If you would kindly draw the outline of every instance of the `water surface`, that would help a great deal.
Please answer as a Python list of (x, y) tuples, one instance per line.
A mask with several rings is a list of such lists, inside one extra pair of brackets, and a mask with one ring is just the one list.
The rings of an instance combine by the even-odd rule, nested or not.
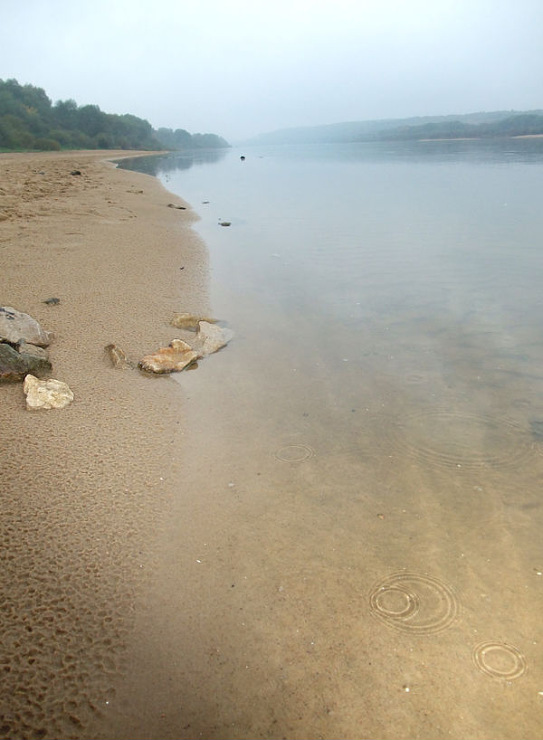
[[(195, 226), (209, 247), (212, 311), (236, 332), (235, 340), (218, 355), (176, 378), (185, 391), (189, 430), (181, 461), (185, 482), (167, 547), (180, 569), (163, 571), (168, 593), (152, 618), (163, 627), (163, 640), (152, 651), (161, 668), (140, 682), (140, 690), (161, 692), (168, 707), (166, 723), (148, 731), (153, 735), (225, 737), (525, 738), (540, 736), (543, 682), (540, 617), (543, 604), (542, 500), (543, 448), (543, 210), (543, 141), (519, 139), (498, 141), (256, 148), (141, 160), (171, 190), (189, 202), (202, 218)], [(185, 598), (198, 605), (199, 621), (182, 613)], [(181, 651), (173, 667), (162, 667), (174, 650)]]

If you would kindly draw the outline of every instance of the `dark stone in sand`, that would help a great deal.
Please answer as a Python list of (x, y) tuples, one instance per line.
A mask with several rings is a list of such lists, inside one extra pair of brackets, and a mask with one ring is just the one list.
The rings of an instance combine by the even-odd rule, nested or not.
[(50, 297), (42, 302), (48, 305), (58, 305), (60, 302), (60, 298), (54, 297)]
[(33, 373), (38, 375), (51, 372), (51, 364), (48, 359), (46, 351), (39, 347), (22, 342), (18, 350), (9, 344), (4, 342), (0, 344), (0, 381), (16, 381), (23, 380), (27, 374)]
[(186, 210), (186, 207), (170, 203), (167, 207), (172, 208), (180, 210)]

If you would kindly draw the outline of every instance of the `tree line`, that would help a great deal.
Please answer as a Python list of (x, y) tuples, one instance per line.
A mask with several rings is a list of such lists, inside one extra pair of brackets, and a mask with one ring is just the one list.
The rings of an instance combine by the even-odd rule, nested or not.
[(379, 134), (377, 138), (384, 140), (408, 140), (465, 138), (469, 139), (482, 138), (490, 138), (535, 135), (543, 135), (543, 115), (528, 113), (511, 116), (497, 122), (473, 124), (456, 121), (432, 122), (421, 125), (402, 126)]
[(29, 84), (21, 85), (14, 79), (0, 80), (0, 150), (48, 150), (75, 149), (174, 150), (229, 147), (228, 143), (221, 137), (215, 134), (192, 134), (182, 129), (175, 130), (164, 128), (155, 130), (148, 121), (131, 114), (107, 114), (96, 105), (78, 106), (74, 100), (57, 101), (53, 104), (43, 89)]

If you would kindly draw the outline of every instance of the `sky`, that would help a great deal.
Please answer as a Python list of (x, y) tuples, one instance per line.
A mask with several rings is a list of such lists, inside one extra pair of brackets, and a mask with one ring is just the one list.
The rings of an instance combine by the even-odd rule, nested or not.
[(80, 105), (96, 104), (107, 113), (130, 113), (148, 120), (155, 127), (183, 128), (193, 133), (215, 132), (232, 142), (277, 129), (348, 121), (503, 110), (543, 109), (543, 0), (0, 0), (0, 77), (42, 87), (53, 101), (73, 99)]

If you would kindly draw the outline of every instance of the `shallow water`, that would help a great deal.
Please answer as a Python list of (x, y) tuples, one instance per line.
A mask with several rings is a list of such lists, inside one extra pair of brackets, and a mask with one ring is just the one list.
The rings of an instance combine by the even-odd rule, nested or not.
[(140, 672), (130, 692), (158, 710), (133, 710), (133, 724), (147, 737), (527, 738), (543, 734), (542, 570), (543, 379), (542, 244), (543, 141), (508, 141), (258, 148), (171, 158), (154, 170), (167, 187), (188, 201), (202, 217), (196, 228), (210, 249), (212, 310), (237, 333), (229, 348), (176, 378), (186, 394), (186, 441), (177, 463), (183, 476), (148, 619), (148, 642), (140, 647)]

